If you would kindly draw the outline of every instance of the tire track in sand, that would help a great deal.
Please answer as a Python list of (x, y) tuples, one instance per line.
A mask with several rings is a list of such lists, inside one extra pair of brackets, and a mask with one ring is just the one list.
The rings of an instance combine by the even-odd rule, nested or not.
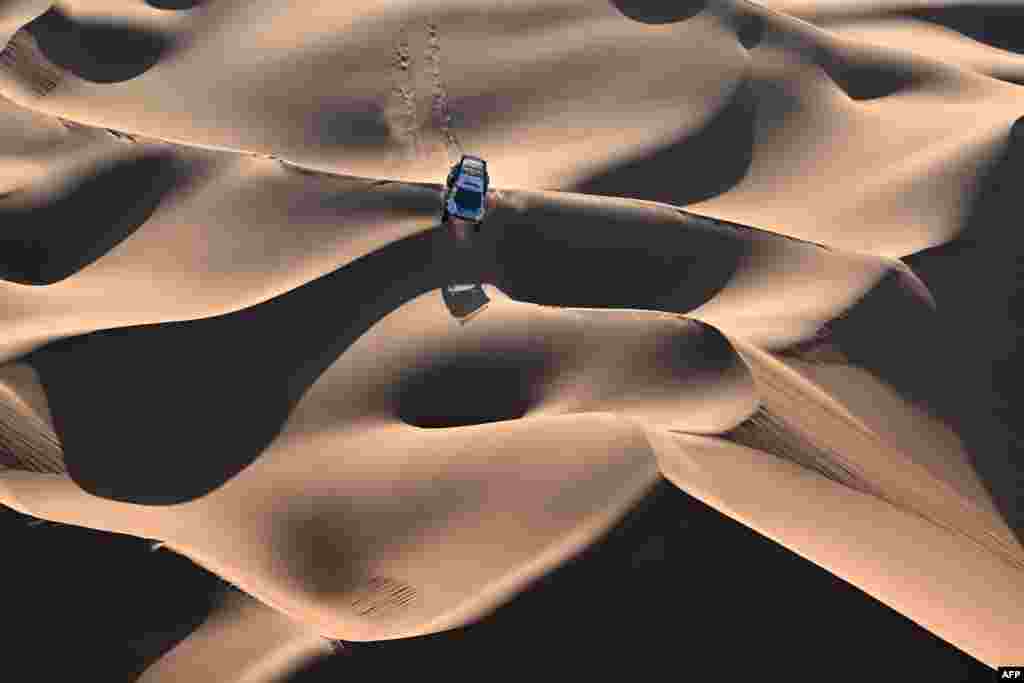
[(440, 43), (437, 25), (433, 23), (427, 23), (428, 40), (425, 56), (431, 78), (432, 92), (432, 121), (442, 132), (448, 152), (450, 164), (456, 162), (462, 155), (463, 149), (452, 126), (452, 119), (449, 107), (447, 94), (441, 74), (440, 57)]
[(398, 42), (393, 53), (392, 68), (395, 83), (392, 90), (395, 106), (390, 123), (397, 137), (403, 145), (407, 146), (407, 152), (414, 158), (418, 156), (420, 144), (419, 139), (419, 125), (416, 107), (416, 91), (412, 68), (413, 66), (409, 38), (406, 28), (402, 26), (399, 30)]

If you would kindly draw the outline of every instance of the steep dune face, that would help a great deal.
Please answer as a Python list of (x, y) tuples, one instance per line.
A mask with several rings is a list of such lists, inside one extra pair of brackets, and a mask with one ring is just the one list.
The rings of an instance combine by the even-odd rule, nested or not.
[[(641, 429), (611, 413), (572, 413), (445, 430), (426, 430), (389, 423), (353, 421), (354, 429), (285, 433), (266, 455), (215, 492), (186, 505), (153, 507), (110, 501), (85, 494), (67, 477), (16, 471), (4, 472), (4, 501), (13, 508), (51, 519), (166, 540), (168, 545), (292, 617), (315, 625), (321, 634), (352, 640), (391, 638), (448, 628), (465, 622), (505, 600), (535, 577), (593, 539), (653, 482), (657, 471)], [(385, 589), (395, 581), (410, 587), (411, 601), (390, 601)], [(369, 612), (362, 607), (366, 600), (383, 603)], [(572, 458), (563, 457), (566, 443), (573, 443)], [(377, 581), (384, 581), (384, 595), (377, 595)], [(500, 549), (488, 540), (501, 538)], [(301, 405), (295, 420), (305, 418)], [(480, 547), (494, 549), (481, 556)]]
[(942, 25), (920, 19), (901, 17), (868, 16), (862, 17), (835, 18), (823, 24), (830, 32), (863, 43), (885, 46), (905, 45), (914, 52), (931, 58), (955, 63), (968, 70), (988, 75), (1001, 80), (1019, 84), (1024, 78), (1024, 56), (995, 48)]
[[(222, 638), (250, 645), (209, 663), (225, 680), (266, 681), (325, 651), (323, 639), (389, 640), (453, 629), (492, 612), (595, 541), (663, 479), (864, 590), (988, 666), (1018, 663), (1024, 652), (1018, 618), (1024, 601), (1024, 523), (1014, 426), (1020, 403), (1001, 362), (1014, 354), (1021, 247), (1014, 224), (1021, 156), (1020, 56), (920, 18), (896, 17), (884, 3), (687, 3), (539, 1), (525, 3), (275, 3), (77, 0), (56, 6), (23, 0), (0, 11), (0, 440), (0, 502), (22, 513), (69, 524), (154, 539), (230, 581), (258, 602), (239, 597), (147, 672), (147, 682), (188, 678)], [(438, 217), (442, 178), (463, 150), (486, 157), (493, 176), (486, 223), (459, 253)], [(491, 303), (467, 322), (452, 320), (438, 290), (456, 272), (483, 285)]]
[[(946, 531), (913, 514), (762, 452), (713, 437), (666, 435), (659, 440), (659, 455), (664, 475), (686, 491), (860, 587), (984, 662), (1013, 661), (1020, 654), (1019, 619), (1022, 574), (1020, 569), (1007, 564), (963, 536)], [(762, 491), (772, 489), (776, 502), (767, 501)]]
[[(230, 177), (212, 188), (236, 191), (193, 195), (202, 224), (173, 218), (172, 207), (90, 266), (53, 286), (12, 290), (12, 303), (21, 306), (8, 343), (16, 345), (63, 337), (26, 356), (46, 388), (71, 475), (90, 492), (118, 499), (151, 503), (187, 500), (213, 489), (258, 456), (315, 380), (380, 318), (445, 283), (447, 232), (434, 228), (429, 212), (435, 192), (415, 187), (321, 180), (302, 186), (303, 176), (261, 160), (246, 164), (269, 164), (268, 175), (251, 177), (249, 188)], [(738, 329), (768, 348), (784, 347), (807, 337), (851, 305), (894, 265), (880, 258), (838, 253), (768, 233), (700, 222), (669, 208), (604, 198), (505, 191), (495, 203), (476, 254), (484, 281), (497, 283), (533, 306), (624, 306), (686, 314), (727, 331)], [(592, 381), (568, 366), (551, 371), (544, 353), (524, 341), (517, 349), (477, 350), (475, 366), (462, 351), (463, 367), (447, 379), (419, 380), (441, 388), (456, 376), (489, 375), (521, 398), (495, 401), (495, 411), (516, 418), (537, 387), (526, 366), (538, 365), (537, 376), (555, 374), (562, 385)], [(578, 345), (572, 364), (594, 353), (621, 374), (648, 377), (647, 391), (670, 398), (680, 379), (662, 387), (659, 376), (672, 376), (673, 353), (715, 355), (707, 345), (661, 341), (642, 353), (603, 331), (593, 335), (576, 332), (562, 345)], [(300, 283), (327, 265), (341, 268), (262, 303), (252, 303), (260, 294)], [(562, 257), (573, 259), (575, 281), (562, 284), (557, 265)], [(631, 273), (644, 266), (647, 276), (609, 280), (609, 269), (618, 266)], [(221, 454), (209, 459), (193, 451), (198, 438)], [(389, 234), (410, 233), (424, 225), (427, 229), (373, 250)], [(275, 228), (273, 208), (278, 222), (309, 231), (302, 235)], [(115, 282), (139, 282), (98, 299), (94, 293), (111, 291)], [(327, 222), (332, 215), (340, 222), (351, 216), (351, 233)], [(183, 239), (191, 230), (199, 249), (185, 250)], [(143, 461), (130, 456), (143, 445), (153, 456)], [(627, 235), (643, 235), (643, 249), (630, 245)], [(713, 422), (689, 427), (702, 432), (713, 430)], [(184, 310), (190, 319), (162, 322)], [(652, 245), (660, 252), (657, 261), (646, 257)], [(143, 280), (146, 272), (165, 278)], [(619, 346), (618, 357), (604, 351)], [(546, 258), (551, 268), (536, 268)]]
[[(1017, 86), (958, 66), (956, 58), (932, 55), (927, 48), (930, 32), (903, 36), (897, 41), (862, 41), (752, 4), (713, 4), (705, 11), (739, 33), (753, 24), (760, 26), (758, 42), (747, 51), (746, 69), (735, 99), (715, 113), (706, 129), (687, 131), (671, 143), (606, 167), (574, 187), (683, 205), (690, 211), (719, 219), (765, 227), (784, 234), (845, 249), (898, 257), (953, 239), (981, 178), (1005, 146), (1009, 126), (1020, 115), (1021, 101)], [(695, 191), (694, 183), (671, 181), (691, 174), (703, 191)], [(711, 130), (718, 116), (720, 130)], [(712, 147), (720, 154), (708, 159)]]
[[(231, 592), (200, 627), (144, 672), (138, 683), (170, 683), (181, 679), (232, 681), (242, 682), (279, 680), (294, 672), (311, 659), (328, 656), (333, 651), (330, 643), (309, 626), (293, 620), (240, 592)], [(227, 642), (234, 644), (227, 656), (222, 645)]]

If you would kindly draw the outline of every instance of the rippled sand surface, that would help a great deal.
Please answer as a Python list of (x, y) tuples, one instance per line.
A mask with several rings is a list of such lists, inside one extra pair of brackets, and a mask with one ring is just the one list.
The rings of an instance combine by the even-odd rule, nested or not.
[[(474, 623), (595, 542), (664, 480), (866, 592), (987, 666), (1024, 663), (1024, 513), (1012, 418), (1020, 403), (991, 407), (992, 386), (1017, 340), (1008, 324), (1022, 261), (1013, 201), (1024, 163), (1024, 57), (921, 16), (928, 4), (831, 1), (682, 3), (669, 13), (654, 2), (555, 0), (459, 2), (165, 2), (19, 0), (0, 4), (0, 500), (36, 518), (156, 540), (240, 588), (202, 625), (147, 669), (140, 681), (269, 681), (329, 651), (328, 641), (377, 641), (429, 634)], [(452, 319), (438, 290), (465, 261), (438, 220), (441, 180), (463, 152), (486, 157), (491, 173), (487, 221), (471, 241), (470, 275), (483, 284), (491, 303), (467, 322)]]

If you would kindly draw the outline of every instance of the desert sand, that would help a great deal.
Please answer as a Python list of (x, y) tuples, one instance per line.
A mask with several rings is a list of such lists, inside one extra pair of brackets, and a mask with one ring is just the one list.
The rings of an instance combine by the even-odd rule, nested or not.
[[(1008, 317), (1020, 248), (998, 211), (1021, 164), (1024, 58), (923, 19), (891, 15), (895, 4), (806, 0), (761, 4), (719, 0), (660, 15), (637, 1), (208, 2), (177, 10), (125, 0), (76, 0), (60, 4), (21, 0), (0, 7), (0, 425), (0, 504), (40, 519), (156, 540), (240, 588), (195, 632), (148, 668), (140, 680), (270, 681), (329, 651), (327, 640), (377, 641), (429, 634), (473, 623), (596, 541), (663, 479), (875, 597), (989, 667), (1024, 663), (1024, 516), (1012, 427), (984, 407), (1014, 333), (975, 334)], [(487, 218), (466, 259), (437, 215), (446, 169), (464, 152), (486, 157), (492, 175)], [(464, 325), (450, 317), (438, 290), (455, 272), (481, 283), (492, 303)]]

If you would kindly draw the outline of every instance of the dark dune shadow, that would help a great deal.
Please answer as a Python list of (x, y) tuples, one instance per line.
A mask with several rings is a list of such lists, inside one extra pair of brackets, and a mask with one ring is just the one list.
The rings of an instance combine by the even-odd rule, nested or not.
[(45, 57), (55, 64), (83, 79), (95, 83), (119, 83), (138, 76), (150, 69), (173, 47), (173, 40), (162, 33), (128, 25), (103, 23), (95, 21), (75, 21), (54, 7), (27, 25), (26, 29), (31, 33)]
[(308, 131), (320, 144), (359, 147), (378, 147), (390, 144), (391, 129), (388, 123), (383, 109), (379, 103), (369, 100), (353, 100), (348, 98), (338, 101), (324, 101), (317, 110)]
[[(889, 273), (853, 307), (828, 324), (824, 342), (841, 354), (841, 358), (822, 358), (816, 361), (849, 363), (868, 371), (909, 401), (956, 431), (1002, 516), (1020, 540), (1024, 541), (1024, 510), (1019, 492), (1024, 484), (1024, 463), (1014, 463), (1015, 437), (1006, 430), (1010, 406), (1000, 404), (1004, 398), (988, 377), (990, 335), (1014, 338), (1006, 323), (995, 320), (998, 314), (984, 300), (992, 295), (971, 287), (951, 295), (980, 263), (970, 264), (962, 247), (948, 245), (944, 253), (929, 250), (908, 259), (937, 301), (938, 312), (928, 307), (906, 277), (895, 270)], [(947, 282), (937, 284), (936, 269), (946, 268)], [(797, 357), (816, 362), (813, 354), (796, 353)], [(976, 309), (964, 317), (962, 306)], [(1002, 263), (990, 261), (986, 267), (1001, 267)], [(960, 267), (968, 269), (955, 276)]]
[(1024, 366), (1024, 358), (1017, 350), (1024, 338), (1019, 321), (1024, 320), (1024, 298), (1019, 294), (1024, 277), (1024, 241), (1017, 230), (1006, 230), (1006, 216), (1012, 216), (1018, 194), (1015, 187), (1024, 170), (1024, 155), (1011, 144), (1007, 154), (992, 167), (970, 211), (960, 236), (946, 244), (923, 251), (903, 259), (925, 284), (936, 301), (937, 311), (927, 307), (907, 277), (893, 270), (848, 311), (827, 325), (826, 341), (852, 363), (867, 370), (907, 399), (954, 428), (1008, 526), (1024, 541), (1024, 462), (1018, 461), (1024, 429), (1018, 418), (1024, 403), (1024, 394), (1013, 379)]
[(722, 2), (716, 1), (707, 3), (707, 10), (735, 32), (740, 43), (746, 50), (752, 50), (760, 44), (765, 32), (765, 18), (748, 5), (730, 2)]
[(881, 18), (901, 16), (928, 21), (956, 31), (968, 37), (996, 48), (1024, 55), (1024, 6), (990, 4), (988, 5), (951, 5), (942, 7), (912, 8), (891, 11), (879, 14)]
[(48, 285), (70, 277), (114, 248), (148, 220), (165, 196), (189, 183), (189, 166), (169, 154), (160, 152), (129, 160), (120, 160), (96, 171), (49, 204), (29, 207), (0, 207), (0, 221), (4, 225), (0, 235), (0, 278), (21, 284)]
[[(224, 582), (182, 557), (167, 551), (152, 554), (145, 539), (70, 525), (53, 524), (32, 528), (25, 523), (29, 518), (0, 505), (0, 531), (5, 543), (5, 557), (11, 559), (5, 565), (5, 580), (24, 587), (45, 586), (46, 590), (18, 590), (9, 595), (4, 606), (9, 619), (17, 619), (22, 627), (11, 632), (6, 652), (10, 664), (24, 663), (39, 681), (82, 680), (135, 681), (144, 669), (201, 625), (215, 604), (219, 588)], [(35, 636), (58, 614), (63, 628), (73, 635), (56, 640)], [(153, 590), (153, 586), (174, 586), (174, 590)]]
[(747, 245), (731, 234), (698, 221), (683, 223), (669, 218), (639, 222), (628, 211), (617, 214), (604, 207), (572, 206), (541, 200), (524, 213), (507, 210), (493, 211), (483, 229), (481, 251), (494, 254), (482, 260), (493, 269), (483, 277), (516, 299), (544, 305), (603, 308), (639, 308), (685, 313), (704, 303), (722, 289), (735, 272)]
[[(701, 129), (642, 156), (612, 165), (566, 189), (575, 192), (642, 199), (683, 206), (712, 198), (731, 190), (746, 176), (752, 162), (755, 122), (762, 126), (770, 126), (787, 112), (777, 109), (779, 104), (792, 97), (785, 94), (781, 85), (773, 81), (751, 77), (740, 85), (726, 106)], [(854, 100), (863, 101), (884, 97), (914, 87), (921, 79), (910, 67), (898, 61), (872, 55), (864, 51), (836, 51), (823, 49), (815, 50), (813, 59), (844, 92)], [(750, 49), (760, 42), (764, 29), (760, 17), (735, 19), (740, 40), (751, 42)], [(771, 93), (770, 99), (764, 99), (764, 93)]]
[(734, 19), (735, 23), (734, 27), (741, 45), (747, 50), (751, 50), (757, 47), (763, 38), (765, 27), (763, 18), (751, 12), (747, 12), (737, 14)]
[[(99, 331), (50, 343), (25, 358), (40, 374), (71, 477), (90, 493), (107, 498), (144, 504), (171, 504), (193, 499), (218, 487), (257, 457), (276, 435), (303, 393), (339, 355), (380, 318), (422, 293), (439, 288), (448, 280), (453, 250), (446, 230), (433, 230), (394, 243), (321, 278), (264, 303), (234, 313), (206, 319)], [(507, 223), (512, 210), (494, 212), (485, 232), (519, 232), (479, 246), (479, 272), (500, 274), (492, 281), (515, 297), (558, 305), (633, 306), (678, 311), (691, 310), (714, 294), (731, 276), (744, 244), (702, 227), (682, 233), (678, 221), (645, 232), (646, 248), (628, 246), (637, 240), (635, 224), (611, 221), (577, 208), (576, 215), (552, 208), (518, 224)], [(451, 417), (410, 410), (407, 418), (434, 425), (443, 420), (502, 419), (515, 416), (529, 393), (500, 361), (490, 358), (480, 363), (494, 369), (489, 381), (504, 382), (514, 398), (497, 398), (482, 416), (457, 398), (447, 407)], [(410, 406), (419, 404), (414, 381), (407, 388)], [(532, 221), (549, 222), (550, 237), (534, 226)], [(461, 373), (463, 385), (477, 360), (471, 359)], [(439, 375), (456, 386), (458, 377)], [(571, 264), (573, 277), (564, 277)]]
[(143, 504), (172, 504), (194, 499), (218, 487), (256, 458), (279, 432), (292, 408), (321, 373), (369, 327), (403, 303), (442, 284), (443, 274), (431, 258), (439, 232), (433, 231), (410, 237), (263, 304), (214, 318), (107, 330), (57, 341), (25, 357), (41, 376), (70, 475), (83, 489), (101, 497)]
[(892, 59), (874, 54), (869, 50), (860, 49), (841, 52), (822, 48), (817, 50), (815, 60), (834, 82), (853, 100), (864, 101), (885, 97), (915, 87), (921, 80), (921, 76), (915, 73), (912, 67), (896, 59)]
[[(950, 5), (942, 7), (898, 8), (880, 12), (828, 12), (802, 17), (827, 29), (831, 26), (860, 20), (883, 21), (887, 19), (915, 19), (935, 24), (955, 31), (964, 36), (995, 48), (1018, 54), (1024, 54), (1024, 7), (1003, 5)], [(994, 72), (992, 76), (1001, 80), (1019, 85), (1024, 84), (1024, 80), (1013, 74)], [(899, 77), (890, 77), (895, 86), (899, 86)]]
[[(503, 672), (528, 677), (543, 669), (546, 679), (564, 672), (570, 680), (629, 678), (640, 659), (653, 670), (686, 670), (682, 680), (717, 680), (722, 664), (742, 649), (744, 658), (756, 658), (761, 675), (811, 682), (822, 669), (845, 657), (844, 673), (871, 679), (898, 673), (940, 672), (943, 680), (974, 680), (975, 675), (987, 676), (990, 670), (905, 617), (842, 580), (660, 479), (644, 498), (596, 542), (558, 568), (536, 580), (524, 592), (475, 623), (441, 633), (390, 641), (346, 643), (350, 656), (314, 662), (288, 680), (293, 683), (336, 680), (340, 677), (395, 679), (412, 670), (443, 670), (448, 680), (477, 680), (480, 672), (500, 661)], [(829, 628), (801, 629), (797, 648), (792, 628), (779, 628), (782, 613), (786, 624), (829, 622)], [(870, 656), (849, 659), (849, 642), (856, 641)], [(680, 640), (685, 640), (684, 657), (680, 660)]]
[(543, 380), (552, 371), (552, 365), (542, 351), (523, 348), (494, 348), (466, 354), (434, 359), (428, 366), (413, 369), (395, 388), (394, 402), (399, 416), (406, 423), (425, 428), (452, 427), (521, 418), (539, 398), (539, 389)]
[[(979, 338), (1007, 332), (1006, 325), (979, 327), (959, 315), (959, 306), (943, 287), (936, 291), (931, 287), (935, 279), (923, 277), (936, 298), (941, 312), (931, 311), (902, 284), (898, 274), (892, 273), (843, 316), (832, 323), (829, 341), (855, 365), (866, 370), (892, 387), (901, 395), (951, 427), (961, 439), (980, 476), (987, 486), (1000, 513), (1024, 543), (1024, 512), (1020, 494), (1024, 480), (1024, 464), (1014, 462), (1016, 440), (996, 418), (1001, 414), (1006, 420), (1012, 415), (998, 410), (999, 396), (985, 380), (986, 341)], [(936, 261), (934, 254), (926, 259)]]
[(929, 344), (943, 343), (942, 374), (955, 377), (941, 396), (944, 412), (950, 415), (1003, 516), (1024, 543), (1024, 461), (1020, 460), (1024, 442), (1024, 392), (1018, 380), (1024, 369), (1024, 237), (1013, 217), (1019, 214), (1020, 180), (1024, 175), (1024, 120), (1017, 121), (1006, 149), (984, 179), (959, 236), (951, 242), (912, 255), (904, 259), (931, 290), (937, 302), (943, 334)]
[(147, 5), (157, 9), (168, 10), (186, 10), (194, 8), (204, 4), (207, 0), (143, 0)]
[(707, 0), (680, 0), (673, 2), (666, 2), (662, 0), (610, 0), (612, 5), (624, 15), (639, 22), (651, 24), (659, 24), (672, 23), (686, 20), (702, 12), (707, 5)]
[(727, 337), (717, 328), (702, 322), (690, 319), (686, 321), (693, 331), (669, 336), (658, 344), (653, 360), (658, 373), (665, 373), (678, 377), (687, 376), (695, 378), (705, 376), (713, 381), (739, 368), (745, 373), (745, 364)]
[(567, 189), (572, 192), (643, 199), (681, 206), (711, 198), (731, 189), (739, 183), (748, 171), (752, 160), (753, 141), (756, 101), (748, 81), (739, 86), (729, 102), (701, 129), (650, 153), (609, 167)]

